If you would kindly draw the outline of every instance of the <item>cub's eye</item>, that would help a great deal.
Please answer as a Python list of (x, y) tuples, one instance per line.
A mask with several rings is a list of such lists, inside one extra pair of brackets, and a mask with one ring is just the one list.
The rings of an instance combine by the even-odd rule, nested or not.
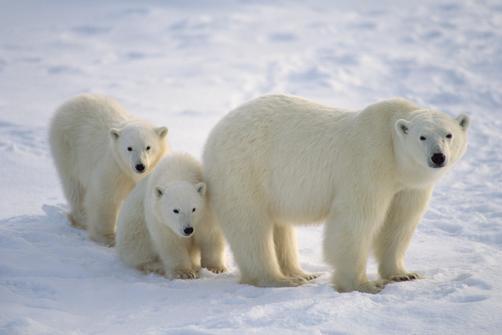
[(426, 137), (424, 136), (420, 136), (420, 140), (423, 141), (427, 140), (426, 139)]
[(132, 151), (132, 147), (128, 147), (127, 149), (128, 151)]
[(193, 207), (192, 212), (195, 212), (196, 210), (196, 208), (194, 208)]
[(452, 134), (450, 133), (446, 135), (446, 138), (451, 139), (452, 138)]
[(179, 213), (179, 210), (178, 209), (174, 209), (173, 212), (177, 214)]
[(146, 149), (148, 151), (152, 148), (149, 146), (147, 146)]

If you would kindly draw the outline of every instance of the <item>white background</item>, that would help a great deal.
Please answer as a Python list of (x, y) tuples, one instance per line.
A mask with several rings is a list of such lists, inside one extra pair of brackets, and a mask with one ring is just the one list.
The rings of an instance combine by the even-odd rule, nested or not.
[[(326, 334), (498, 334), (502, 328), (502, 6), (499, 1), (421, 1), (414, 5), (407, 1), (327, 1), (311, 2), (281, 1), (168, 2), (102, 1), (0, 1), (0, 250), (0, 334)], [(169, 127), (169, 137), (174, 150), (188, 151), (199, 158), (208, 131), (229, 110), (250, 99), (263, 94), (284, 92), (299, 95), (334, 106), (358, 109), (384, 98), (403, 96), (429, 106), (437, 107), (454, 116), (463, 111), (472, 116), (468, 154), (437, 187), (429, 209), (414, 238), (407, 256), (408, 269), (424, 274), (427, 279), (389, 285), (378, 295), (355, 293), (338, 294), (330, 285), (330, 268), (322, 259), (322, 227), (302, 227), (298, 231), (302, 266), (323, 276), (303, 287), (263, 289), (237, 284), (238, 273), (229, 253), (230, 273), (216, 276), (206, 271), (195, 281), (170, 281), (155, 275), (144, 275), (121, 264), (114, 250), (89, 242), (84, 232), (69, 227), (64, 215), (65, 203), (48, 150), (46, 135), (48, 122), (55, 108), (66, 99), (83, 92), (102, 92), (117, 97), (132, 113)], [(371, 260), (368, 272), (375, 279), (376, 267)]]

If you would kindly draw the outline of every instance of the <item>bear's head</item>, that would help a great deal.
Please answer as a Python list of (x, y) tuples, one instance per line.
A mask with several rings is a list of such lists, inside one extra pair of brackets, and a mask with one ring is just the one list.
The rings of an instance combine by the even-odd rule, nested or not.
[(462, 157), (465, 152), (467, 144), (467, 129), (469, 125), (469, 117), (463, 114), (454, 119), (447, 115), (438, 111), (426, 110), (419, 110), (412, 113), (412, 118), (409, 120), (400, 119), (395, 122), (394, 131), (397, 133), (396, 158), (400, 167), (406, 175), (406, 179), (416, 184), (427, 184), (434, 183), (442, 175), (458, 160)]
[(195, 184), (184, 181), (177, 181), (170, 183), (164, 187), (158, 186), (153, 189), (155, 202), (154, 210), (157, 220), (161, 222), (171, 229), (174, 233), (181, 237), (190, 237), (197, 230), (197, 226), (200, 221), (200, 217), (205, 209), (205, 199), (206, 185), (202, 182)]
[(144, 175), (148, 174), (155, 166), (164, 153), (166, 145), (165, 139), (167, 134), (167, 127), (154, 127), (141, 123), (131, 123), (121, 128), (112, 128), (110, 131), (111, 140), (117, 162), (124, 172), (131, 176), (133, 179), (137, 180)]

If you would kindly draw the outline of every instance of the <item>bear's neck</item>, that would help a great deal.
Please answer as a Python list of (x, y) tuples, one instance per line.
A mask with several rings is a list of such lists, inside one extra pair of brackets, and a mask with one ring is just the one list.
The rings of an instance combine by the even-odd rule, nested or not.
[(405, 148), (398, 144), (396, 144), (394, 149), (396, 153), (395, 157), (395, 161), (397, 165), (397, 171), (401, 188), (405, 189), (409, 188), (418, 189), (423, 189), (433, 187), (441, 175), (441, 173), (433, 171), (417, 162), (415, 158), (408, 154)]

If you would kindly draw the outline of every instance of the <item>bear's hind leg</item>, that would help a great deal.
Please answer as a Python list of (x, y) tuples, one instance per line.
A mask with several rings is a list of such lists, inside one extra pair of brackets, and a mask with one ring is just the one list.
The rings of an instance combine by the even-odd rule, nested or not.
[(85, 204), (86, 212), (88, 219), (87, 226), (89, 237), (96, 242), (108, 246), (114, 246), (115, 242), (115, 226), (117, 218), (117, 213), (118, 205), (116, 199), (114, 199), (113, 195), (105, 194), (101, 193), (99, 189), (92, 189), (90, 188), (87, 193)]
[[(236, 208), (228, 209), (221, 215), (218, 216), (220, 224), (231, 247), (235, 259), (239, 267), (241, 275), (241, 283), (253, 285), (261, 287), (272, 287), (297, 286), (305, 283), (305, 280), (298, 278), (287, 277), (282, 274), (278, 263), (274, 245), (273, 234), (274, 225), (271, 220), (259, 206), (253, 206), (253, 200), (245, 201), (240, 200), (235, 202), (246, 204), (245, 208)], [(224, 207), (214, 207), (219, 209), (221, 214)]]
[(70, 211), (67, 215), (68, 219), (73, 227), (81, 229), (86, 229), (86, 217), (84, 207), (84, 203), (85, 191), (82, 185), (77, 181), (68, 181), (69, 185), (67, 185), (68, 191), (65, 191), (65, 193), (69, 202)]
[(285, 224), (275, 224), (273, 233), (275, 249), (278, 260), (282, 273), (287, 277), (299, 278), (308, 281), (312, 280), (318, 277), (318, 274), (313, 274), (305, 273), (301, 268), (298, 261), (297, 242), (294, 228)]
[(201, 266), (214, 273), (222, 273), (226, 271), (224, 255), (225, 242), (220, 227), (218, 227), (215, 221), (214, 216), (210, 208), (207, 208), (207, 213), (204, 218), (204, 221), (197, 230), (194, 237), (195, 243), (200, 248), (200, 262)]
[(393, 281), (403, 281), (412, 280), (420, 278), (419, 274), (412, 272), (406, 272), (404, 264), (404, 256), (417, 225), (421, 219), (430, 198), (432, 189), (424, 189), (426, 190), (402, 191), (395, 196), (382, 228), (376, 237), (374, 243), (375, 255), (379, 264), (379, 272), (382, 278)]
[(67, 217), (71, 225), (75, 227), (84, 229), (86, 225), (86, 219), (83, 205), (85, 193), (85, 189), (80, 182), (78, 176), (78, 170), (75, 164), (77, 157), (71, 146), (65, 139), (65, 135), (56, 124), (52, 124), (49, 137), (51, 151), (64, 195), (67, 200), (69, 207), (69, 211)]

